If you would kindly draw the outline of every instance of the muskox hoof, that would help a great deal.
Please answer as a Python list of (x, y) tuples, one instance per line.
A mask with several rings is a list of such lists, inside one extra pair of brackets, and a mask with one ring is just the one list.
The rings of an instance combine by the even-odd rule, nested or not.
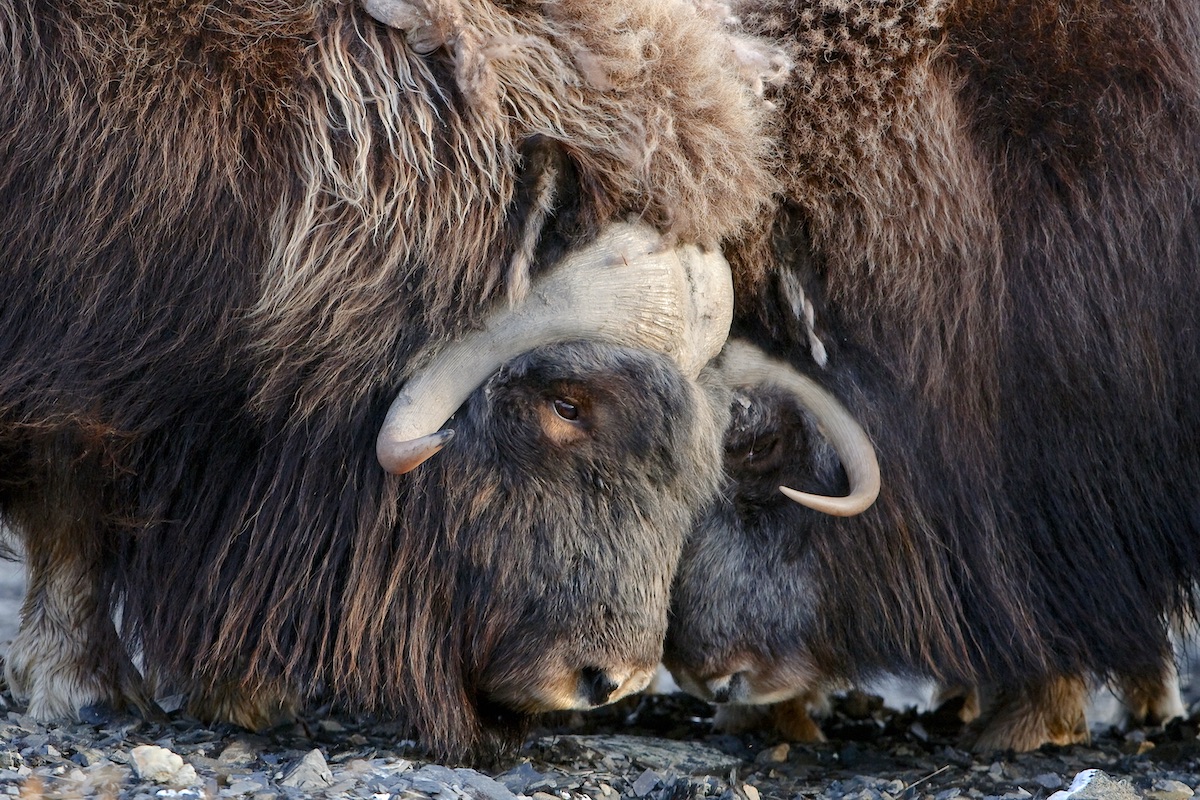
[(1063, 746), (1088, 742), (1090, 738), (1086, 721), (1085, 706), (1088, 694), (1086, 681), (1079, 676), (1061, 676), (1037, 684), (999, 689), (983, 715), (966, 735), (966, 744), (978, 753), (999, 750), (1030, 751), (1047, 744)]
[(27, 705), (26, 714), (41, 721), (57, 720), (88, 721), (89, 709), (105, 707), (116, 709), (135, 708), (146, 718), (156, 710), (144, 688), (141, 676), (130, 660), (110, 624), (107, 632), (92, 636), (83, 636), (81, 631), (58, 628), (39, 615), (39, 619), (25, 623), (11, 645), (5, 661), (5, 678), (14, 699)]
[(826, 738), (811, 713), (818, 708), (824, 708), (825, 698), (822, 693), (814, 692), (770, 706), (772, 726), (782, 737), (792, 742), (809, 743), (825, 742)]
[(106, 605), (98, 600), (94, 571), (83, 552), (69, 547), (43, 550), (33, 544), (27, 545), (28, 585), (21, 613), (21, 626), (5, 658), (5, 678), (14, 699), (27, 705), (26, 713), (37, 720), (81, 720), (81, 709), (104, 704), (121, 709), (133, 705), (146, 717), (155, 707), (144, 688), (143, 678), (129, 658), (113, 624)]
[(718, 706), (713, 723), (714, 729), (725, 733), (738, 734), (760, 731), (772, 732), (791, 742), (810, 743), (825, 742), (826, 738), (812, 715), (813, 711), (828, 711), (827, 696), (823, 692), (812, 691), (791, 699), (769, 705), (744, 705), (734, 704)]
[(1186, 711), (1180, 691), (1178, 673), (1172, 661), (1166, 665), (1161, 675), (1122, 676), (1116, 680), (1117, 693), (1123, 704), (1125, 717), (1122, 723), (1125, 728), (1161, 726), (1174, 719), (1184, 717)]
[(209, 723), (226, 722), (254, 731), (262, 731), (296, 720), (300, 705), (297, 693), (289, 690), (268, 688), (252, 691), (235, 683), (228, 683), (209, 691), (193, 691), (187, 709), (188, 714)]
[(953, 720), (956, 725), (968, 725), (978, 720), (981, 715), (981, 707), (979, 691), (976, 687), (956, 685), (940, 687), (934, 696), (932, 704), (934, 708), (933, 714), (940, 720), (946, 722)]

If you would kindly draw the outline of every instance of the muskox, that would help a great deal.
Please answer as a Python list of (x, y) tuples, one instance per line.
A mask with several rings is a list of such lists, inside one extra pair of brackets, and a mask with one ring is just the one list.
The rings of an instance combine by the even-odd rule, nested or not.
[[(1094, 2), (964, 0), (794, 3), (748, 0), (737, 8), (744, 30), (769, 37), (793, 59), (791, 76), (772, 91), (783, 189), (774, 213), (729, 253), (733, 264), (765, 265), (767, 280), (739, 291), (733, 332), (744, 340), (725, 360), (735, 399), (726, 456), (727, 486), (689, 541), (676, 583), (665, 659), (686, 685), (707, 698), (754, 704), (805, 698), (815, 690), (892, 671), (933, 678), (948, 686), (982, 686), (990, 702), (973, 733), (976, 746), (1025, 748), (1086, 738), (1083, 700), (1089, 684), (1108, 680), (1124, 688), (1135, 712), (1158, 716), (1176, 709), (1168, 632), (1176, 616), (1192, 614), (1200, 568), (1200, 332), (1200, 5), (1182, 0)], [(873, 442), (875, 454), (825, 438), (828, 427), (844, 427), (796, 393), (800, 382), (835, 396)], [(779, 492), (780, 485), (834, 498), (801, 506)], [(870, 460), (877, 456), (880, 487), (874, 505)]]
[(691, 516), (714, 486), (725, 403), (696, 376), (724, 339), (732, 308), (730, 271), (714, 244), (747, 229), (773, 191), (748, 45), (691, 4), (658, 0), (374, 2), (85, 1), (64, 5), (0, 0), (0, 512), (25, 549), (30, 577), (21, 630), (6, 659), (9, 685), (37, 717), (72, 716), (93, 703), (149, 705), (153, 691), (188, 692), (193, 712), (258, 728), (316, 695), (405, 720), (432, 750), (453, 756), (480, 748), (531, 711), (592, 706), (641, 688), (657, 660), (666, 624), (667, 590)]

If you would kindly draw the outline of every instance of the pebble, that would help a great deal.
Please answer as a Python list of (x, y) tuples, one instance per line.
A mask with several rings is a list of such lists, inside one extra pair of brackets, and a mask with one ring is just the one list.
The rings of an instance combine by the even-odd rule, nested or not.
[(759, 764), (781, 764), (787, 762), (790, 751), (790, 743), (784, 742), (772, 748), (763, 750), (756, 757), (755, 762)]
[(281, 786), (305, 790), (311, 790), (327, 788), (333, 784), (333, 777), (323, 755), (319, 749), (313, 749), (287, 770), (279, 782)]
[(194, 768), (189, 764), (185, 764), (179, 755), (165, 748), (155, 745), (141, 745), (132, 749), (130, 755), (135, 774), (143, 780), (180, 787), (192, 786), (198, 782), (198, 777)]
[(658, 785), (661, 780), (661, 776), (657, 773), (651, 770), (647, 769), (634, 781), (631, 790), (636, 797), (645, 797)]
[(1099, 769), (1091, 769), (1078, 773), (1068, 790), (1055, 792), (1047, 800), (1139, 800), (1139, 796), (1128, 782), (1123, 780), (1115, 780)]
[(225, 747), (218, 757), (218, 761), (228, 765), (249, 765), (258, 759), (258, 749), (245, 739), (237, 739)]
[(1035, 777), (1034, 782), (1044, 789), (1059, 789), (1063, 784), (1063, 779), (1059, 775), (1052, 773), (1045, 773)]
[(1155, 781), (1145, 795), (1146, 800), (1188, 800), (1194, 796), (1194, 792), (1191, 787), (1181, 781), (1165, 779), (1160, 779)]

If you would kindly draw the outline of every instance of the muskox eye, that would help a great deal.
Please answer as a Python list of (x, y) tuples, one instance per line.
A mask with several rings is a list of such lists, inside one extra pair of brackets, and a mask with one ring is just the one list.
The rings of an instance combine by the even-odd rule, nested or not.
[(557, 415), (563, 419), (569, 421), (577, 421), (579, 417), (579, 411), (577, 406), (567, 400), (560, 398), (553, 399), (553, 406)]
[(758, 462), (772, 455), (777, 448), (779, 441), (777, 437), (772, 437), (765, 440), (757, 440), (753, 442), (751, 448), (746, 455), (747, 462)]

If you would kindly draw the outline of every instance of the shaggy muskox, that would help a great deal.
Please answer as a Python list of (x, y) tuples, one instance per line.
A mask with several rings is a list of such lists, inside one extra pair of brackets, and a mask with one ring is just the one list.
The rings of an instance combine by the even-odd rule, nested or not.
[[(1191, 613), (1200, 561), (1200, 330), (1200, 5), (1182, 0), (833, 2), (746, 1), (739, 10), (745, 30), (771, 37), (795, 62), (790, 78), (774, 92), (783, 190), (775, 214), (731, 256), (731, 262), (767, 264), (767, 281), (741, 290), (733, 330), (747, 341), (726, 357), (728, 380), (739, 389), (727, 446), (728, 487), (698, 526), (677, 576), (666, 658), (683, 683), (707, 698), (754, 704), (802, 698), (822, 686), (894, 671), (936, 678), (949, 686), (982, 686), (992, 701), (975, 729), (976, 746), (1024, 748), (1085, 738), (1083, 697), (1092, 680), (1113, 680), (1140, 714), (1170, 712), (1173, 674), (1168, 632), (1173, 616)], [(873, 440), (882, 484), (873, 507), (871, 453), (856, 449), (840, 415), (826, 416), (796, 394), (799, 383), (815, 384), (836, 396)], [(823, 504), (850, 517), (827, 516), (792, 502), (776, 489), (781, 486), (856, 499)], [(830, 425), (843, 431), (834, 447), (822, 435)]]
[[(691, 515), (712, 489), (725, 407), (695, 381), (701, 365), (723, 342), (732, 308), (728, 267), (711, 245), (746, 228), (772, 193), (751, 72), (726, 65), (743, 43), (690, 4), (659, 0), (367, 2), (91, 0), (68, 4), (0, 0), (0, 506), (27, 555), (30, 578), (21, 629), (6, 661), (9, 684), (37, 717), (71, 716), (92, 703), (146, 702), (153, 689), (189, 692), (195, 713), (260, 727), (317, 693), (406, 720), (432, 750), (457, 755), (482, 746), (527, 712), (594, 705), (641, 688), (657, 660), (666, 623), (667, 590)], [(458, 410), (456, 439), (440, 428)]]

